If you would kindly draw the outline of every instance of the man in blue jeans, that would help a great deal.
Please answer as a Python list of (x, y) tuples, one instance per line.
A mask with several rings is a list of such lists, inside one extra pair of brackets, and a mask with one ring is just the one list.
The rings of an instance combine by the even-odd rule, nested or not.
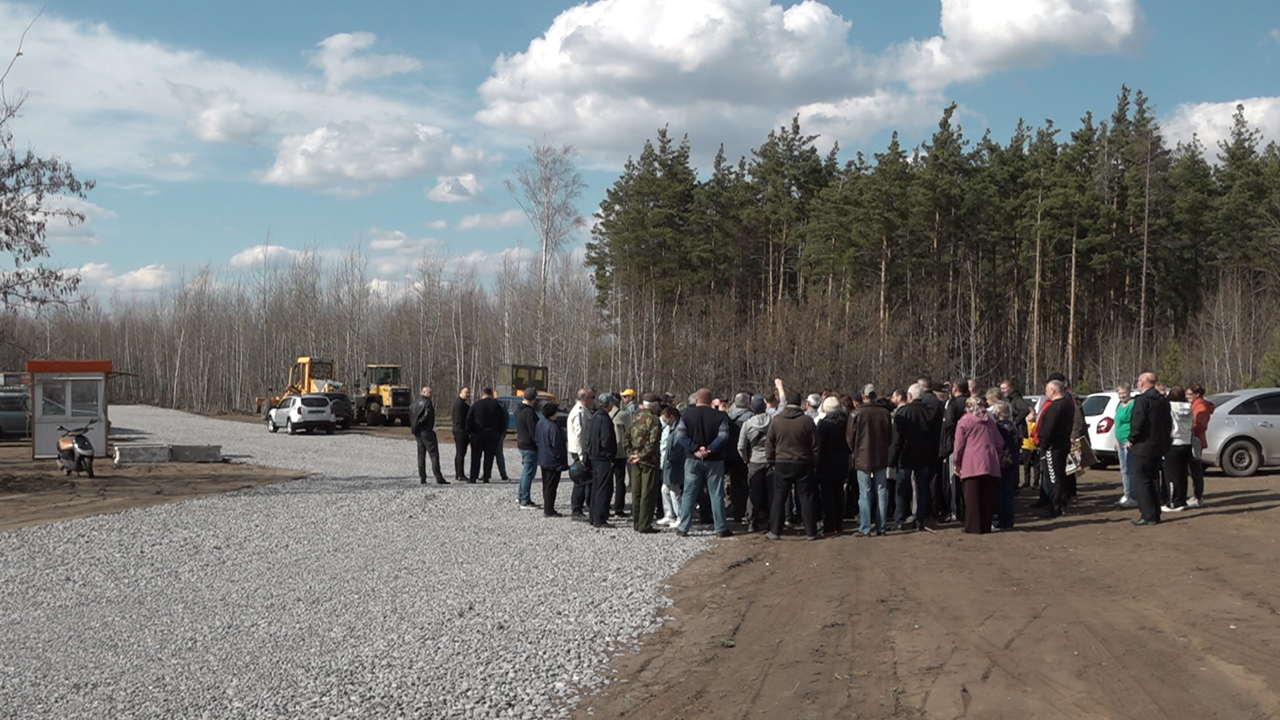
[(684, 487), (681, 505), (680, 522), (675, 533), (682, 537), (687, 536), (699, 494), (705, 485), (708, 492), (716, 534), (720, 537), (730, 537), (734, 534), (726, 527), (723, 486), (725, 468), (723, 454), (730, 437), (729, 418), (726, 414), (711, 407), (713, 397), (710, 389), (702, 388), (696, 394), (696, 405), (684, 412), (676, 429), (676, 440), (686, 451)]
[(536, 410), (537, 388), (530, 386), (523, 391), (523, 402), (516, 408), (515, 419), (517, 438), (517, 446), (522, 462), (522, 470), (517, 498), (521, 509), (534, 509), (538, 507), (531, 499), (531, 486), (537, 470), (537, 447), (535, 439), (537, 425), (540, 418)]

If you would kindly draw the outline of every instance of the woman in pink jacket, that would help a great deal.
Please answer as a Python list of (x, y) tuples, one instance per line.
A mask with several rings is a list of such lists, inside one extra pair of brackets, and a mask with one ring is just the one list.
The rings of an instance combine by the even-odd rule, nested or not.
[(966, 403), (966, 412), (957, 425), (954, 452), (955, 473), (962, 479), (966, 506), (964, 532), (978, 534), (991, 532), (1001, 471), (1000, 451), (1003, 447), (1003, 440), (994, 421), (990, 419), (981, 399), (972, 396)]

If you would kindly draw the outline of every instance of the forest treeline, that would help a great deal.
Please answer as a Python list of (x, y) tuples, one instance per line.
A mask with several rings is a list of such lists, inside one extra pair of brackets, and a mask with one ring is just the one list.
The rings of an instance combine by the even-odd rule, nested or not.
[(928, 142), (905, 149), (895, 135), (884, 151), (842, 162), (793, 121), (736, 163), (719, 153), (704, 180), (691, 162), (692, 147), (661, 129), (626, 166), (599, 206), (584, 259), (558, 252), (544, 270), (540, 257), (481, 268), (441, 254), (425, 254), (400, 286), (375, 290), (359, 243), (338, 258), (311, 248), (284, 265), (264, 260), (245, 274), (202, 268), (159, 296), (99, 298), (6, 315), (4, 369), (18, 369), (31, 357), (111, 358), (124, 374), (112, 382), (113, 400), (214, 411), (252, 408), (253, 398), (281, 386), (297, 355), (333, 357), (341, 377), (355, 380), (364, 363), (402, 363), (409, 384), (432, 383), (448, 397), (460, 384), (491, 385), (501, 362), (534, 362), (551, 367), (551, 391), (566, 395), (583, 384), (687, 392), (706, 384), (720, 392), (761, 389), (775, 375), (808, 389), (903, 386), (921, 372), (995, 382), (1006, 375), (1031, 388), (1056, 369), (1087, 391), (1132, 379), (1140, 369), (1154, 369), (1174, 383), (1200, 379), (1212, 391), (1280, 380), (1280, 148), (1263, 140), (1239, 107), (1229, 138), (1214, 148), (1165, 141), (1146, 96), (1123, 89), (1105, 121), (1086, 114), (1072, 130), (1020, 123), (1010, 139), (966, 138), (948, 107)]

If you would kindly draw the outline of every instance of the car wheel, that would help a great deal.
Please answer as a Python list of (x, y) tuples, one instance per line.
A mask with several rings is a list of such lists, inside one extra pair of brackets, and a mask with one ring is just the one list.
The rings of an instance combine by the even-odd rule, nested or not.
[(275, 423), (273, 418), (269, 417), (267, 419), (267, 427), (270, 433), (274, 433), (278, 432), (279, 428)]
[(287, 420), (286, 430), (289, 435), (297, 435), (297, 430), (292, 420)]
[(333, 425), (330, 425), (325, 428), (327, 435), (334, 435), (337, 428)]
[(344, 431), (350, 429), (352, 422), (351, 418), (348, 417), (343, 419), (341, 423), (341, 427)]
[(367, 408), (367, 422), (369, 426), (374, 427), (381, 425), (383, 419), (382, 414), (382, 409), (380, 403), (370, 403)]
[(1247, 477), (1255, 474), (1261, 463), (1261, 453), (1257, 446), (1251, 441), (1242, 438), (1231, 441), (1219, 455), (1220, 464), (1225, 474), (1232, 477)]

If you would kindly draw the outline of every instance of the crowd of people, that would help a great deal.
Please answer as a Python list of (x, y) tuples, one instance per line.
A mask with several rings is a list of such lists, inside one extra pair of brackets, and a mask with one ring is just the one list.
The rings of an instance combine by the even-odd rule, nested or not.
[[(522, 460), (517, 505), (554, 517), (561, 479), (572, 482), (568, 514), (597, 528), (615, 527), (610, 521), (629, 517), (636, 533), (655, 533), (665, 526), (686, 537), (695, 521), (711, 525), (717, 536), (731, 537), (730, 521), (775, 540), (796, 529), (811, 541), (842, 534), (846, 520), (853, 519), (862, 538), (961, 522), (965, 532), (979, 534), (1015, 527), (1015, 496), (1023, 488), (1039, 489), (1038, 506), (1048, 518), (1061, 516), (1077, 494), (1076, 474), (1095, 463), (1080, 399), (1057, 372), (1045, 382), (1043, 399), (1033, 408), (1009, 379), (983, 391), (972, 378), (939, 383), (924, 375), (908, 388), (882, 398), (872, 385), (855, 394), (789, 392), (780, 379), (765, 393), (739, 393), (726, 402), (704, 387), (680, 404), (669, 394), (608, 393), (582, 387), (563, 422), (556, 402), (538, 402), (537, 388), (526, 388), (515, 412), (516, 443)], [(1157, 525), (1163, 513), (1202, 505), (1204, 485), (1200, 457), (1211, 407), (1201, 386), (1163, 388), (1150, 372), (1138, 377), (1136, 397), (1127, 385), (1120, 385), (1114, 432), (1124, 491), (1116, 505), (1141, 510), (1135, 526)], [(456, 481), (489, 483), (493, 464), (507, 481), (501, 446), (510, 417), (489, 387), (472, 406), (469, 388), (462, 388), (452, 408)], [(431, 389), (425, 386), (411, 413), (421, 483), (427, 483), (426, 457), (430, 455), (436, 483), (448, 484), (440, 468)], [(532, 501), (532, 485), (541, 471), (541, 505)], [(467, 452), (472, 453), (469, 473), (463, 471)]]

